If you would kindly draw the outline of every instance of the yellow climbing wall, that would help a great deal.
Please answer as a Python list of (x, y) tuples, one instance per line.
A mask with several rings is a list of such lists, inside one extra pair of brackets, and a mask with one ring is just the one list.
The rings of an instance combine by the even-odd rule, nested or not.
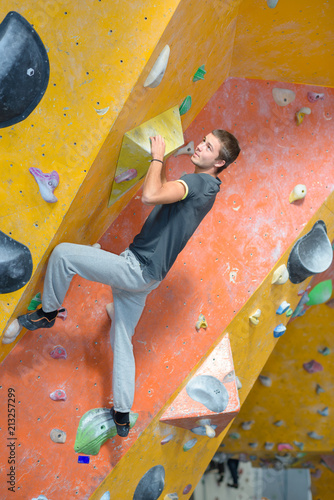
[[(237, 12), (240, 0), (207, 3), (205, 10), (199, 0), (153, 2), (147, 1), (130, 3), (121, 1), (85, 3), (85, 7), (73, 0), (50, 1), (44, 7), (36, 0), (29, 1), (29, 7), (16, 0), (5, 0), (1, 6), (2, 18), (11, 10), (16, 10), (32, 23), (47, 48), (51, 67), (49, 86), (40, 104), (25, 121), (1, 130), (1, 159), (6, 173), (1, 180), (2, 203), (1, 210), (2, 231), (29, 247), (33, 257), (34, 273), (30, 283), (23, 289), (1, 296), (2, 313), (0, 323), (1, 332), (10, 318), (24, 311), (31, 298), (40, 286), (47, 257), (58, 242), (66, 241), (93, 244), (129, 201), (139, 186), (135, 187), (108, 209), (107, 206), (120, 148), (124, 133), (151, 118), (181, 103), (188, 94), (192, 95), (193, 105), (183, 119), (183, 127), (188, 125), (228, 75), (232, 54)], [(27, 169), (32, 166), (40, 167), (45, 173), (57, 169), (61, 182), (54, 192), (59, 202), (48, 205), (41, 197), (34, 179)], [(143, 84), (158, 55), (166, 44), (170, 45), (171, 53), (167, 70), (162, 83), (156, 89), (144, 88)], [(194, 83), (191, 78), (202, 63), (206, 65), (206, 80)], [(7, 346), (1, 353), (2, 359), (12, 346)]]
[(333, 23), (334, 15), (334, 3), (327, 0), (316, 1), (292, 0), (278, 0), (277, 6), (272, 9), (268, 7), (266, 0), (244, 0), (241, 5), (239, 11), (230, 76), (248, 78), (272, 79), (281, 81), (319, 85), (334, 86)]

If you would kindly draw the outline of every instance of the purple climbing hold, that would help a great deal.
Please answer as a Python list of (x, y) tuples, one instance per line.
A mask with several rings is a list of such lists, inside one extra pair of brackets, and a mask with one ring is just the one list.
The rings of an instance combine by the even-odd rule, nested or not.
[(184, 488), (183, 493), (184, 495), (190, 492), (192, 488), (192, 486), (193, 485), (189, 484)]
[(136, 169), (128, 169), (127, 171), (123, 172), (115, 177), (115, 183), (120, 183), (122, 182), (131, 180), (137, 177), (138, 173)]
[(55, 401), (65, 401), (67, 398), (65, 391), (61, 389), (58, 389), (50, 394), (50, 398)]
[(172, 435), (174, 434), (170, 434), (168, 435), (164, 438), (162, 439), (160, 444), (163, 445), (167, 443), (172, 440), (174, 436)]
[(310, 102), (315, 102), (319, 100), (323, 100), (325, 95), (324, 93), (316, 93), (311, 91), (307, 93), (307, 97)]
[(323, 371), (323, 366), (319, 363), (314, 360), (309, 361), (311, 362), (305, 363), (303, 364), (303, 368), (309, 373), (314, 373), (318, 372)]
[(30, 167), (29, 171), (34, 177), (39, 187), (42, 198), (47, 202), (52, 203), (56, 202), (57, 200), (53, 193), (55, 188), (59, 185), (59, 176), (57, 172), (53, 170), (50, 174), (46, 173), (43, 173), (39, 168), (35, 167)]
[(50, 351), (50, 356), (55, 359), (66, 359), (67, 357), (67, 353), (65, 349), (65, 348), (60, 345), (56, 346)]

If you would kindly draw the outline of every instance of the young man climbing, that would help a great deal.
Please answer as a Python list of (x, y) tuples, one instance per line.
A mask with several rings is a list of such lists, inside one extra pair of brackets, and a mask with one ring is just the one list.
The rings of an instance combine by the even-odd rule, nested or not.
[(206, 136), (196, 148), (191, 160), (195, 167), (194, 173), (185, 175), (175, 181), (166, 181), (164, 164), (165, 144), (164, 139), (160, 136), (151, 137), (151, 146), (152, 160), (144, 182), (142, 198), (143, 203), (154, 206), (141, 231), (126, 250), (120, 256), (97, 248), (69, 243), (62, 243), (55, 248), (50, 257), (45, 277), (42, 303), (42, 307), (34, 312), (20, 316), (6, 331), (3, 338), (4, 343), (13, 342), (22, 328), (33, 330), (52, 327), (59, 312), (73, 276), (77, 274), (85, 279), (110, 285), (113, 293), (113, 307), (110, 303), (106, 308), (112, 320), (110, 335), (112, 349), (114, 354), (112, 383), (114, 406), (111, 410), (119, 436), (126, 437), (129, 431), (129, 413), (134, 399), (135, 379), (135, 362), (133, 352), (132, 337), (143, 310), (147, 296), (163, 280), (179, 254), (202, 220), (212, 207), (222, 184), (216, 176), (236, 159), (240, 151), (238, 142), (232, 134), (223, 130), (215, 130)]

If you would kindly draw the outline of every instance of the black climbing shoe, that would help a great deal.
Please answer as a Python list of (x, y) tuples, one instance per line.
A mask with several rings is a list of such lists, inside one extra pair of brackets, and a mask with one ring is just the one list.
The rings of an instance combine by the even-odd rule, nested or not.
[(124, 413), (118, 412), (114, 410), (114, 406), (111, 409), (111, 415), (114, 421), (116, 426), (117, 434), (121, 437), (125, 437), (129, 434), (130, 426), (129, 417), (129, 413)]
[(46, 313), (40, 308), (33, 312), (23, 315), (22, 315), (17, 318), (20, 325), (21, 325), (28, 330), (33, 331), (42, 328), (51, 328), (55, 323), (56, 318), (58, 313), (66, 311), (63, 308), (58, 310)]

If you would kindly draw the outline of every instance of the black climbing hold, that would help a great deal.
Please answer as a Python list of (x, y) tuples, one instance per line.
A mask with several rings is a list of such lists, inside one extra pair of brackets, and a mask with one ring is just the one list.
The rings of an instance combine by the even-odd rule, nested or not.
[(0, 25), (0, 128), (8, 127), (25, 119), (35, 108), (42, 98), (48, 85), (50, 68), (48, 56), (42, 41), (32, 26), (26, 19), (16, 12), (9, 12)]
[(160, 465), (157, 465), (148, 470), (137, 485), (133, 498), (133, 500), (157, 500), (160, 496), (164, 488), (165, 472), (164, 467)]
[(308, 277), (325, 271), (331, 265), (333, 258), (333, 252), (330, 241), (327, 236), (327, 231), (325, 223), (321, 220), (318, 220), (310, 231), (296, 242), (292, 249), (287, 263), (287, 267), (290, 281), (295, 284), (302, 282)]
[(31, 276), (33, 267), (31, 254), (29, 249), (24, 245), (16, 241), (1, 231), (0, 232), (0, 294), (10, 293), (20, 289), (28, 282)]

